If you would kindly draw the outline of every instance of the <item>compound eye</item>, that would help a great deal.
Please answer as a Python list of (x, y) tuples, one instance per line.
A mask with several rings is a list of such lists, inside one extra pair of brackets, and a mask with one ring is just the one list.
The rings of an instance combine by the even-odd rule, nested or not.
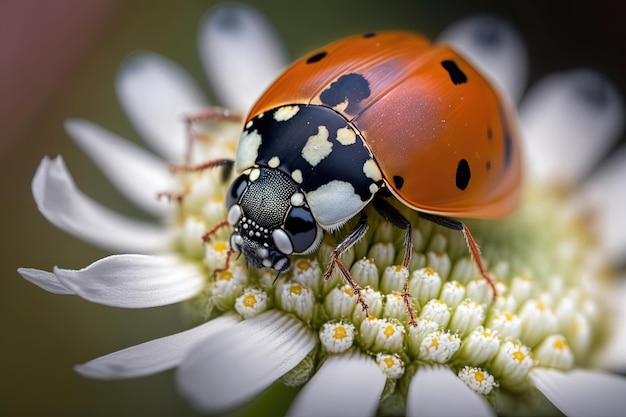
[(307, 208), (303, 206), (301, 207), (293, 207), (291, 210), (284, 223), (284, 230), (289, 237), (292, 244), (294, 253), (305, 253), (308, 251), (313, 249), (319, 241), (318, 236), (318, 226), (312, 215), (311, 211)]
[[(247, 187), (249, 183), (249, 178), (247, 174), (242, 174), (235, 179), (231, 184), (227, 192), (226, 197), (226, 207), (230, 209), (234, 204), (238, 203), (243, 193)], [(230, 215), (229, 218), (230, 221)]]

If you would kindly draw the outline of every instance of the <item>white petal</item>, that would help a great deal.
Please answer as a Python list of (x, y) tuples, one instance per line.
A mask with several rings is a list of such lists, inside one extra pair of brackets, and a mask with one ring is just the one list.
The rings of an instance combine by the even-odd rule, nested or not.
[(189, 298), (197, 294), (202, 288), (204, 281), (204, 277), (201, 271), (194, 265), (186, 263), (174, 257), (124, 254), (106, 257), (80, 270), (70, 270), (57, 268), (53, 271), (61, 284), (81, 297), (94, 302), (111, 306), (130, 308), (140, 308), (161, 306), (178, 302)]
[(195, 343), (235, 324), (240, 320), (239, 316), (232, 314), (226, 314), (194, 328), (169, 336), (157, 339), (121, 350), (98, 358), (81, 365), (77, 365), (74, 369), (80, 374), (87, 377), (101, 379), (121, 379), (138, 377), (157, 373), (178, 366), (182, 360), (184, 356)]
[(92, 159), (119, 190), (128, 198), (139, 207), (156, 216), (163, 217), (172, 211), (172, 206), (157, 199), (157, 192), (173, 189), (173, 181), (168, 164), (138, 146), (87, 120), (74, 119), (65, 121), (66, 131), (74, 140)]
[(137, 130), (154, 150), (171, 162), (181, 162), (187, 149), (187, 137), (184, 116), (194, 114), (208, 107), (208, 102), (202, 94), (202, 90), (183, 68), (174, 62), (160, 55), (147, 52), (136, 52), (128, 57), (121, 66), (116, 81), (116, 91), (123, 108)]
[(607, 373), (596, 372), (588, 370), (575, 370), (568, 372), (563, 372), (558, 370), (537, 368), (529, 374), (535, 386), (563, 413), (569, 417), (601, 416), (605, 417), (614, 416), (623, 416), (626, 409), (626, 377)]
[(94, 201), (78, 190), (63, 161), (61, 156), (54, 159), (44, 158), (38, 167), (32, 182), (32, 192), (38, 208), (47, 220), (68, 233), (103, 248), (119, 251), (146, 253), (157, 251), (165, 247), (169, 241), (169, 236), (165, 228), (128, 218), (116, 213)]
[(626, 179), (626, 146), (622, 146), (613, 152), (611, 156), (592, 176), (584, 186), (581, 195), (582, 200), (596, 210), (597, 214), (593, 223), (601, 239), (602, 251), (618, 263), (626, 258), (626, 223), (623, 218), (626, 211), (626, 187), (624, 183)]
[(311, 380), (302, 389), (292, 404), (287, 415), (292, 416), (372, 416), (376, 414), (381, 394), (385, 385), (386, 379), (372, 358), (358, 352), (347, 352), (340, 355), (330, 355)]
[(237, 406), (257, 395), (303, 360), (315, 346), (316, 340), (315, 336), (302, 322), (291, 316), (275, 310), (271, 310), (252, 319), (244, 320), (231, 328), (214, 335), (209, 343), (198, 343), (190, 351), (179, 368), (176, 377), (179, 389), (198, 409), (209, 412), (219, 413)]
[(600, 361), (599, 365), (607, 369), (624, 373), (626, 372), (626, 277), (621, 277), (618, 287), (613, 292), (614, 299), (612, 300), (616, 310), (611, 318), (611, 322), (613, 322), (615, 327), (610, 332), (610, 338), (607, 342), (605, 349), (598, 357)]
[(409, 385), (407, 401), (407, 416), (427, 416), (431, 417), (440, 416), (444, 417), (451, 416), (495, 416), (495, 412), (485, 399), (465, 385), (450, 369), (443, 367), (430, 366), (422, 365), (418, 370)]
[(199, 54), (214, 91), (223, 105), (245, 113), (253, 103), (287, 64), (286, 54), (279, 37), (270, 23), (261, 13), (251, 6), (240, 4), (221, 4), (212, 8), (203, 18), (199, 29), (198, 40)]
[(616, 88), (602, 75), (590, 69), (580, 69), (552, 75), (537, 83), (528, 93), (520, 107), (520, 114), (526, 147), (525, 158), (528, 171), (538, 179), (557, 183), (574, 184), (593, 167), (605, 153), (623, 129), (624, 123), (624, 103)]
[(58, 281), (57, 277), (53, 273), (31, 268), (18, 268), (17, 272), (24, 278), (34, 284), (45, 290), (55, 294), (75, 294)]
[(513, 102), (517, 102), (520, 98), (526, 85), (527, 79), (527, 52), (523, 40), (515, 28), (506, 21), (494, 16), (486, 14), (479, 14), (456, 22), (441, 33), (437, 41), (451, 44), (468, 57), (504, 91)]

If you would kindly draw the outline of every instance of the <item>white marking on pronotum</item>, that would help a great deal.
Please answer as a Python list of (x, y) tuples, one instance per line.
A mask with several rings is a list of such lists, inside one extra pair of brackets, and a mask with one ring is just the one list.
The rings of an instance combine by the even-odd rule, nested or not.
[(296, 114), (297, 114), (300, 108), (297, 106), (284, 106), (279, 108), (274, 112), (273, 116), (274, 120), (275, 120), (279, 122), (286, 121), (290, 119)]
[(296, 206), (294, 207), (302, 206), (304, 203), (304, 196), (302, 193), (298, 192), (296, 193), (295, 193), (291, 196), (290, 201), (291, 205)]
[(378, 181), (382, 180), (382, 175), (378, 166), (374, 160), (370, 158), (364, 163), (363, 167), (363, 171), (366, 176), (374, 181)]
[(332, 152), (332, 148), (333, 144), (328, 140), (329, 134), (327, 126), (319, 125), (317, 134), (309, 137), (305, 145), (302, 150), (302, 156), (312, 167), (317, 165)]
[(291, 175), (292, 178), (296, 183), (301, 184), (303, 181), (303, 177), (302, 172), (298, 169), (297, 169), (293, 171)]
[(244, 131), (241, 136), (236, 155), (236, 170), (239, 171), (250, 167), (254, 165), (258, 156), (258, 151), (262, 141), (261, 135), (255, 130), (251, 132)]
[(308, 192), (306, 197), (309, 205), (318, 223), (323, 229), (331, 231), (338, 228), (355, 215), (359, 213), (369, 201), (362, 201), (359, 195), (355, 191), (353, 185), (347, 182), (336, 180), (330, 182), (319, 187), (315, 190)]
[(275, 156), (268, 161), (268, 166), (272, 168), (276, 168), (280, 165), (280, 161), (279, 157)]
[(351, 145), (355, 143), (356, 143), (356, 134), (353, 130), (348, 127), (344, 127), (337, 130), (337, 141), (343, 145)]
[(251, 182), (255, 181), (259, 178), (260, 174), (260, 170), (255, 168), (256, 169), (251, 170), (249, 175), (249, 179)]

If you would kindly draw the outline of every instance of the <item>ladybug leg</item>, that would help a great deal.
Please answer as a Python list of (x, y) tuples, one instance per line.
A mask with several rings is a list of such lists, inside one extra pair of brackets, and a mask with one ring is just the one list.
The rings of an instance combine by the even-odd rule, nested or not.
[[(220, 120), (240, 123), (243, 119), (242, 115), (236, 112), (233, 112), (225, 108), (215, 106), (210, 107), (199, 113), (185, 117), (185, 122), (188, 140), (184, 164), (180, 165), (172, 165), (170, 169), (172, 173), (183, 172), (197, 172), (222, 167), (222, 181), (226, 182), (230, 176), (234, 165), (234, 161), (229, 159), (219, 159), (207, 161), (196, 165), (191, 165), (191, 153), (193, 142), (198, 136), (193, 129), (194, 123), (205, 120)], [(209, 230), (203, 234), (202, 239), (205, 244), (221, 229), (229, 224), (227, 220), (222, 220)], [(171, 200), (175, 199), (180, 203), (184, 197), (184, 193), (178, 192), (162, 192), (158, 194), (160, 198), (165, 197)], [(216, 268), (213, 272), (213, 277), (228, 268), (229, 262), (234, 250), (229, 247), (226, 257), (225, 263), (223, 268)]]
[(492, 290), (494, 300), (497, 295), (497, 291), (494, 280), (491, 277), (487, 272), (482, 260), (479, 247), (472, 235), (468, 227), (463, 223), (456, 220), (427, 213), (419, 212), (419, 216), (441, 226), (456, 230), (462, 231), (472, 258), (481, 275), (489, 284)]
[(336, 268), (338, 268), (341, 274), (357, 296), (357, 301), (361, 304), (363, 311), (367, 313), (368, 307), (361, 294), (361, 288), (358, 283), (355, 282), (347, 268), (340, 260), (340, 256), (362, 238), (366, 233), (369, 227), (367, 216), (362, 212), (360, 219), (353, 229), (335, 248), (331, 254), (329, 265), (324, 275), (324, 279), (328, 280)]
[(169, 202), (176, 201), (177, 203), (181, 203), (183, 199), (184, 195), (185, 194), (181, 192), (169, 191), (162, 191), (157, 193), (157, 198), (158, 200), (165, 199)]
[(394, 207), (383, 198), (375, 198), (372, 203), (374, 207), (381, 216), (395, 226), (405, 230), (404, 242), (405, 256), (404, 254), (403, 266), (408, 268), (411, 259), (412, 249), (412, 226), (409, 220)]
[[(197, 172), (218, 167), (225, 167), (222, 171), (222, 181), (226, 182), (231, 174), (234, 161), (227, 159), (218, 159), (209, 161), (196, 165), (190, 165), (186, 164), (182, 165), (172, 165), (170, 169), (172, 173), (183, 172)], [(186, 193), (183, 191), (176, 192), (170, 191), (164, 191), (157, 193), (157, 199), (166, 198), (169, 202), (174, 201), (181, 203)]]
[[(412, 249), (412, 226), (409, 220), (383, 198), (375, 198), (373, 201), (373, 206), (382, 217), (393, 224), (393, 225), (405, 230), (404, 243), (404, 247), (405, 253), (403, 263), (404, 268), (408, 268), (411, 259)], [(402, 295), (410, 320), (409, 324), (412, 326), (417, 326), (414, 309), (411, 305), (411, 295), (408, 287), (409, 281), (407, 277), (403, 287)]]
[(214, 278), (214, 281), (218, 274), (222, 272), (227, 270), (229, 265), (230, 259), (234, 251), (232, 248), (229, 248), (226, 254), (226, 256), (225, 263), (223, 268), (217, 268), (213, 271), (212, 276), (213, 280)]
[(229, 159), (217, 159), (204, 162), (200, 164), (194, 165), (187, 164), (181, 165), (172, 165), (170, 169), (173, 173), (182, 172), (197, 172), (215, 168), (218, 167), (224, 167), (222, 178), (224, 182), (228, 179), (231, 173), (234, 161)]
[[(221, 229), (229, 225), (228, 220), (222, 220), (206, 232), (202, 236), (203, 243), (208, 243), (215, 234)], [(229, 262), (231, 257), (234, 252), (233, 248), (229, 248), (226, 254), (226, 258), (225, 262), (224, 267), (215, 269), (212, 274), (214, 278), (218, 275), (217, 274), (228, 269)]]
[[(172, 165), (170, 169), (172, 173), (181, 172), (194, 172), (221, 166), (225, 167), (222, 172), (222, 181), (225, 183), (230, 176), (235, 161), (224, 159), (213, 160), (195, 166), (187, 165)], [(169, 202), (176, 202), (181, 204), (186, 194), (186, 191), (162, 191), (157, 193), (157, 200), (165, 199)]]
[(243, 117), (240, 113), (223, 107), (217, 106), (211, 106), (196, 114), (184, 117), (187, 124), (191, 124), (198, 121), (209, 120), (224, 120), (236, 122), (240, 122), (243, 118)]
[(185, 117), (185, 122), (187, 133), (187, 151), (185, 157), (185, 165), (189, 165), (191, 162), (191, 151), (193, 142), (198, 136), (193, 129), (194, 124), (201, 121), (214, 120), (220, 120), (240, 123), (243, 119), (243, 115), (225, 108), (217, 106), (212, 106), (198, 113), (191, 115)]
[(206, 232), (204, 233), (202, 237), (203, 243), (208, 243), (215, 234), (221, 229), (229, 224), (227, 220), (222, 220)]
[[(240, 122), (244, 119), (241, 114), (229, 110), (221, 107), (212, 106), (199, 113), (185, 117), (185, 122), (187, 133), (187, 150), (185, 156), (184, 163), (180, 165), (172, 165), (171, 168), (172, 173), (183, 172), (196, 172), (220, 166), (225, 167), (222, 174), (222, 180), (225, 182), (231, 174), (234, 161), (226, 159), (222, 159), (209, 161), (196, 165), (191, 165), (193, 142), (198, 136), (193, 129), (194, 123), (205, 120), (220, 120), (234, 122)], [(181, 203), (184, 193), (179, 193), (163, 192), (158, 195), (159, 199), (164, 197)]]

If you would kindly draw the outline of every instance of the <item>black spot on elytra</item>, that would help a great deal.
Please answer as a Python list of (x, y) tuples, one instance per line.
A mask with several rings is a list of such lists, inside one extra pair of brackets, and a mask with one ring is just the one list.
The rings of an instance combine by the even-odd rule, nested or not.
[(327, 52), (326, 51), (322, 51), (309, 57), (306, 61), (307, 64), (315, 63), (323, 59), (327, 54)]
[(489, 171), (491, 168), (491, 161), (487, 161), (486, 164), (486, 169)]
[(341, 76), (338, 80), (334, 82), (325, 90), (320, 95), (320, 99), (323, 104), (330, 107), (334, 107), (347, 100), (348, 102), (345, 112), (352, 115), (358, 111), (360, 101), (370, 96), (369, 82), (360, 74), (352, 73)]
[(461, 70), (458, 66), (455, 61), (451, 60), (445, 60), (441, 62), (442, 67), (447, 71), (453, 84), (457, 85), (462, 84), (467, 82), (467, 77)]
[(457, 165), (456, 176), (456, 187), (461, 190), (465, 190), (469, 183), (471, 175), (470, 168), (468, 163), (465, 159), (461, 159)]
[(491, 127), (490, 126), (487, 130), (487, 136), (488, 140), (492, 140), (493, 135)]
[(395, 187), (399, 190), (403, 187), (404, 183), (404, 178), (396, 175), (397, 176), (393, 176), (393, 180)]
[(363, 34), (363, 38), (368, 38), (376, 36), (376, 33), (374, 32), (371, 32)]

